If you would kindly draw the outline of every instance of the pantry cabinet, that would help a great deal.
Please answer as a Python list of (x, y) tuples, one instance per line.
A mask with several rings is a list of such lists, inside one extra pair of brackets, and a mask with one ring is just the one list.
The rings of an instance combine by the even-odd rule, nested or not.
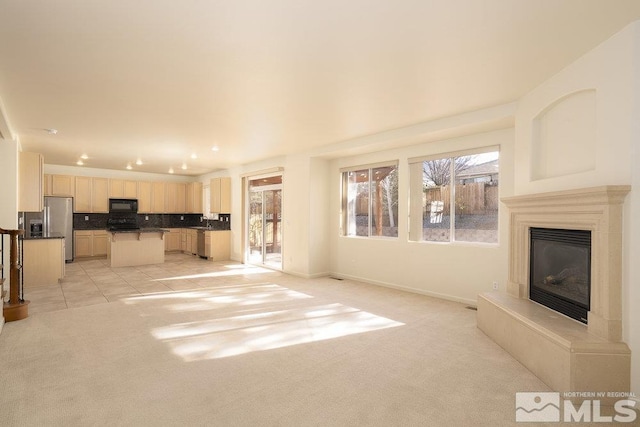
[(18, 175), (18, 210), (25, 212), (39, 212), (43, 210), (44, 191), (43, 178), (43, 157), (40, 153), (23, 152), (19, 152)]

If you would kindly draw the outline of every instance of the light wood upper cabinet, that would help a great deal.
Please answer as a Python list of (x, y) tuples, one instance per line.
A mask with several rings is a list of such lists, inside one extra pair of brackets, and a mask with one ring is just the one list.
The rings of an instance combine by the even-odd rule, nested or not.
[(134, 199), (138, 197), (138, 193), (137, 192), (138, 186), (136, 181), (126, 180), (124, 182), (124, 197), (127, 198), (132, 198)]
[(92, 211), (90, 212), (99, 213), (108, 213), (109, 209), (108, 202), (108, 179), (104, 178), (92, 178), (92, 203), (91, 201)]
[(165, 204), (164, 213), (185, 213), (186, 211), (185, 207), (186, 185), (183, 183), (177, 183), (169, 182), (165, 184), (166, 197), (165, 198)]
[(137, 193), (138, 195), (138, 213), (152, 213), (152, 206), (151, 202), (152, 196), (152, 189), (151, 182), (141, 181), (137, 183), (138, 189)]
[(200, 182), (192, 182), (187, 184), (186, 189), (186, 213), (203, 213), (203, 184)]
[(221, 178), (213, 178), (210, 182), (210, 204), (212, 213), (230, 213), (231, 209), (231, 178), (227, 177)]
[(152, 195), (151, 199), (152, 213), (164, 213), (165, 205), (165, 182), (153, 182), (151, 185)]
[(87, 213), (91, 213), (91, 203), (92, 181), (92, 177), (85, 177), (77, 176), (75, 179), (75, 187), (74, 208), (74, 212)]
[(122, 198), (133, 199), (137, 198), (137, 188), (138, 186), (136, 181), (116, 179), (109, 179), (109, 198)]
[(19, 188), (18, 195), (18, 210), (25, 212), (38, 212), (43, 210), (43, 197), (44, 193), (43, 176), (43, 157), (40, 153), (19, 152), (18, 177), (18, 184)]
[(114, 179), (109, 179), (109, 198), (124, 198), (124, 180)]
[(44, 174), (43, 177), (43, 181), (44, 195), (47, 196), (51, 196), (52, 194), (52, 175), (48, 174)]
[(49, 195), (55, 196), (70, 197), (74, 197), (75, 193), (75, 177), (68, 175), (51, 175), (51, 194)]
[(75, 182), (74, 212), (85, 213), (108, 213), (108, 179), (104, 178), (95, 178), (76, 176)]

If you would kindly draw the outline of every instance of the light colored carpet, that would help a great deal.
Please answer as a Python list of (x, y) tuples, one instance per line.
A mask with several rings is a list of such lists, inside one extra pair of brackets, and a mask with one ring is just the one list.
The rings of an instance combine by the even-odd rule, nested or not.
[(24, 320), (6, 324), (0, 338), (0, 424), (10, 426), (62, 425), (67, 426), (112, 425), (319, 426), (413, 426), (515, 426), (515, 392), (549, 390), (545, 385), (476, 328), (475, 312), (460, 304), (365, 284), (328, 278), (306, 280), (279, 273), (245, 275), (190, 290), (130, 296), (109, 303), (34, 314)]

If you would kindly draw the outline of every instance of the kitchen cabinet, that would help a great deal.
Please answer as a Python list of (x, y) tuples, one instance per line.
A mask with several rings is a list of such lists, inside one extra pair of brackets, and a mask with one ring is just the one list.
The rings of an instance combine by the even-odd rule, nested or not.
[(183, 252), (191, 254), (197, 254), (197, 229), (186, 229), (185, 243), (184, 247)]
[(166, 192), (164, 212), (167, 213), (186, 213), (185, 201), (186, 203), (186, 184), (182, 183), (177, 183), (169, 182), (165, 184), (165, 188)]
[(55, 175), (51, 175), (51, 196), (70, 197), (74, 197), (75, 193), (75, 177), (68, 175)]
[(165, 207), (165, 182), (151, 182), (151, 213), (164, 213)]
[(97, 213), (109, 213), (108, 198), (108, 179), (104, 178), (92, 178), (92, 212)]
[(203, 213), (203, 184), (200, 182), (191, 182), (186, 185), (186, 213)]
[(213, 178), (210, 182), (210, 209), (212, 213), (223, 213), (227, 214), (231, 212), (231, 178), (227, 177), (220, 178)]
[(74, 208), (74, 212), (89, 213), (91, 212), (91, 198), (92, 182), (92, 178), (88, 177), (81, 177), (79, 176), (75, 178), (75, 187)]
[(152, 196), (152, 191), (151, 182), (145, 182), (141, 181), (137, 183), (138, 185), (138, 213), (152, 213), (152, 206), (151, 202)]
[(180, 230), (180, 238), (181, 236), (180, 245), (180, 249), (182, 252), (186, 252), (187, 248), (187, 243), (186, 245), (187, 239), (187, 229), (183, 228), (181, 229)]
[(214, 261), (219, 261), (228, 260), (230, 257), (230, 231), (226, 230), (219, 231), (205, 231), (205, 257)]
[(95, 257), (103, 257), (107, 255), (108, 235), (106, 230), (78, 230), (74, 232), (74, 258)]
[(109, 198), (117, 198), (136, 199), (138, 196), (138, 184), (136, 181), (117, 179), (109, 179)]
[(44, 197), (43, 170), (43, 157), (40, 153), (20, 152), (18, 166), (18, 211), (27, 212), (39, 212), (43, 210)]
[(64, 278), (65, 270), (65, 238), (51, 238), (49, 239), (27, 239), (23, 240), (23, 250), (22, 271), (25, 289), (42, 286), (54, 285)]
[(88, 257), (92, 256), (92, 231), (74, 231), (74, 258), (79, 258)]
[(75, 179), (74, 212), (83, 213), (108, 213), (108, 179), (104, 178), (97, 178), (78, 176)]
[(181, 229), (176, 228), (174, 229), (169, 229), (169, 232), (164, 234), (165, 246), (165, 252), (181, 251)]
[(106, 230), (93, 230), (92, 233), (93, 240), (92, 243), (92, 256), (107, 256), (108, 234)]

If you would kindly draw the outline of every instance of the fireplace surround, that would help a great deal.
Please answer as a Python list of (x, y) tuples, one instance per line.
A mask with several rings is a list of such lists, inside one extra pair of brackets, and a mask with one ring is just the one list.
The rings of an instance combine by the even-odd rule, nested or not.
[[(630, 391), (630, 350), (622, 340), (622, 210), (625, 197), (630, 190), (630, 186), (605, 186), (600, 187), (509, 197), (501, 200), (509, 210), (510, 221), (509, 242), (509, 276), (506, 293), (492, 292), (478, 295), (478, 327), (554, 390), (559, 391)], [(589, 231), (591, 240), (589, 308), (586, 325), (530, 300), (530, 232), (531, 228), (578, 230)]]

